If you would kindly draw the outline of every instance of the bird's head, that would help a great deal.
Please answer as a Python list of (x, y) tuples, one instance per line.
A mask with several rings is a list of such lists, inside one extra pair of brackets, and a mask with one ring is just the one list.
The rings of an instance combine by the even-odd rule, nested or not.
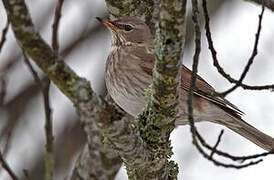
[(110, 21), (104, 20), (98, 17), (95, 18), (102, 23), (111, 31), (112, 35), (112, 44), (115, 45), (127, 45), (134, 44), (151, 43), (153, 39), (149, 28), (142, 20), (135, 18), (122, 18), (114, 21)]

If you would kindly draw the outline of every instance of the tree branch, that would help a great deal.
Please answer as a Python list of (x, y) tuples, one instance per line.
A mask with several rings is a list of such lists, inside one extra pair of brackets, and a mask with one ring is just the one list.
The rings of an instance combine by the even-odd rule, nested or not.
[(45, 177), (46, 180), (51, 180), (53, 177), (54, 160), (53, 157), (53, 142), (54, 140), (52, 127), (51, 110), (49, 100), (49, 91), (50, 83), (49, 79), (43, 83), (39, 77), (36, 71), (35, 71), (26, 55), (24, 53), (24, 60), (30, 71), (34, 79), (34, 80), (37, 84), (42, 92), (43, 96), (45, 113), (45, 127), (46, 143), (46, 147), (45, 166), (46, 170), (44, 171), (46, 172)]
[(217, 69), (220, 74), (231, 83), (236, 84), (244, 89), (255, 90), (265, 90), (269, 89), (273, 90), (274, 88), (274, 84), (269, 85), (257, 86), (252, 86), (244, 84), (236, 79), (231, 77), (228, 73), (225, 72), (218, 62), (217, 53), (214, 47), (213, 41), (211, 36), (210, 25), (210, 20), (207, 8), (207, 4), (206, 0), (203, 0), (202, 3), (203, 10), (205, 21), (205, 25), (206, 35), (210, 51), (211, 51), (213, 62), (213, 64)]
[[(188, 107), (188, 114), (189, 122), (191, 130), (193, 143), (200, 153), (207, 159), (215, 164), (215, 165), (224, 167), (229, 168), (234, 168), (238, 169), (247, 167), (253, 165), (257, 164), (263, 160), (261, 159), (255, 161), (251, 161), (248, 163), (239, 165), (235, 164), (227, 164), (220, 161), (216, 160), (213, 158), (213, 154), (215, 153), (226, 158), (228, 158), (234, 161), (239, 160), (244, 161), (248, 159), (254, 159), (258, 157), (265, 156), (270, 154), (272, 153), (264, 153), (256, 155), (250, 156), (246, 156), (238, 157), (232, 156), (229, 154), (217, 150), (217, 147), (220, 142), (222, 134), (222, 130), (218, 138), (217, 142), (214, 147), (209, 146), (202, 137), (199, 133), (196, 127), (195, 128), (193, 113), (193, 104), (192, 100), (193, 96), (193, 89), (195, 89), (195, 84), (197, 75), (199, 58), (200, 53), (201, 49), (201, 37), (200, 26), (198, 20), (198, 4), (197, 0), (192, 0), (192, 17), (194, 25), (195, 31), (195, 52), (193, 58), (193, 65), (192, 69), (191, 82), (189, 90)], [(212, 151), (210, 155), (206, 153), (200, 145), (197, 140), (199, 140), (203, 146)], [(206, 3), (206, 2), (207, 1), (203, 0), (203, 5)]]
[(264, 6), (262, 6), (262, 10), (260, 15), (259, 16), (259, 20), (258, 25), (257, 32), (255, 36), (255, 40), (253, 50), (251, 56), (248, 61), (244, 69), (244, 70), (241, 75), (240, 78), (236, 84), (231, 88), (222, 93), (219, 93), (223, 96), (225, 96), (236, 89), (238, 87), (239, 87), (242, 82), (247, 74), (250, 68), (250, 67), (254, 61), (255, 58), (258, 52), (258, 45), (260, 37), (261, 27), (264, 11)]
[[(12, 25), (13, 30), (20, 47), (30, 56), (41, 69), (55, 84), (74, 104), (88, 138), (90, 157), (93, 163), (89, 164), (92, 171), (88, 172), (95, 177), (102, 179), (107, 179), (106, 170), (105, 166), (107, 166), (103, 160), (101, 154), (105, 154), (103, 148), (101, 141), (102, 137), (100, 131), (93, 120), (95, 117), (101, 119), (111, 118), (113, 114), (106, 112), (103, 108), (102, 104), (99, 103), (100, 99), (95, 95), (90, 86), (89, 82), (85, 79), (80, 77), (66, 64), (64, 62), (62, 58), (54, 53), (47, 43), (45, 43), (36, 30), (30, 18), (30, 15), (23, 0), (12, 1), (8, 0), (2, 0)], [(106, 113), (95, 114), (99, 110)], [(81, 172), (81, 169), (77, 170)]]
[(0, 154), (0, 163), (4, 169), (5, 169), (12, 179), (13, 180), (20, 180), (18, 178), (7, 163), (2, 155), (1, 151)]
[[(139, 5), (141, 1), (131, 0), (120, 2), (116, 1), (106, 0), (107, 6), (113, 17), (120, 17), (127, 16), (140, 18), (148, 24), (154, 35), (156, 29), (157, 29), (155, 45), (155, 51), (160, 60), (156, 64), (154, 74), (154, 82), (151, 93), (147, 91), (148, 97), (152, 94), (151, 98), (145, 111), (138, 116), (137, 129), (138, 129), (137, 133), (141, 136), (146, 148), (152, 153), (148, 154), (145, 153), (145, 158), (138, 157), (140, 165), (136, 166), (137, 164), (126, 163), (131, 160), (128, 156), (122, 157), (127, 167), (129, 177), (135, 179), (139, 177), (146, 178), (159, 179), (176, 178), (178, 169), (174, 162), (167, 162), (172, 153), (170, 146), (169, 136), (174, 127), (174, 120), (177, 113), (177, 108), (178, 88), (180, 80), (181, 55), (185, 37), (185, 11), (186, 1), (169, 1), (163, 0), (145, 1), (141, 0), (142, 6)], [(140, 148), (139, 152), (134, 151), (139, 154), (145, 152)], [(158, 22), (156, 27), (153, 26), (157, 20)], [(153, 20), (151, 18), (153, 14)]]

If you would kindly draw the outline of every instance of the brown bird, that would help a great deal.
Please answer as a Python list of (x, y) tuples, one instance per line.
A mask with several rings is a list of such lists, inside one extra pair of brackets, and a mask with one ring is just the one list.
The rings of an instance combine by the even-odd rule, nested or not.
[[(152, 71), (154, 63), (155, 55), (152, 53), (154, 48), (153, 41), (153, 37), (148, 26), (142, 21), (136, 18), (124, 18), (114, 21), (107, 21), (97, 17), (98, 20), (102, 23), (110, 30), (112, 35), (111, 50), (107, 59), (105, 67), (105, 79), (107, 90), (116, 103), (129, 114), (136, 116), (144, 108), (146, 101), (144, 94), (145, 90), (152, 84)], [(222, 97), (214, 96), (215, 92), (214, 88), (209, 85), (204, 79), (199, 76), (198, 75), (196, 83), (197, 90), (194, 91), (193, 104), (194, 111), (193, 113), (195, 122), (207, 121), (223, 125), (234, 131), (267, 151), (274, 151), (274, 139), (253, 127), (241, 119), (242, 112), (234, 105)], [(179, 112), (176, 121), (176, 125), (183, 125), (188, 124), (187, 107), (188, 90), (190, 85), (191, 71), (182, 65), (181, 71), (182, 75), (179, 102)]]

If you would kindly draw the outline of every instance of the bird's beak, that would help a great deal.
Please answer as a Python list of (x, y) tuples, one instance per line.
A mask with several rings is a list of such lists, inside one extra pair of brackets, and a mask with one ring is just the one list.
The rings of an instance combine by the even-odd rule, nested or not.
[(111, 22), (112, 21), (107, 21), (99, 17), (96, 17), (96, 19), (107, 27), (111, 29), (112, 30), (117, 30), (120, 29)]

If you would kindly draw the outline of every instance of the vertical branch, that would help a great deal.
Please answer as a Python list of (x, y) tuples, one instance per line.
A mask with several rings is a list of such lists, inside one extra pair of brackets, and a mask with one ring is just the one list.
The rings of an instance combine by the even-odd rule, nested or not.
[(154, 156), (153, 160), (155, 165), (151, 169), (146, 172), (152, 179), (177, 179), (178, 168), (177, 164), (169, 159), (173, 153), (170, 140), (170, 134), (175, 126), (175, 118), (178, 112), (178, 106), (179, 88), (181, 80), (181, 56), (183, 48), (185, 36), (185, 19), (186, 1), (164, 0), (154, 0), (154, 7), (153, 18), (156, 23), (155, 26), (156, 31), (154, 43), (155, 55), (155, 60), (153, 72), (153, 82), (151, 90), (151, 94), (147, 93), (148, 101), (147, 107), (138, 117), (138, 128), (143, 139)]
[[(180, 82), (181, 57), (185, 36), (185, 17), (186, 1), (166, 0), (156, 0), (150, 1), (138, 0), (120, 1), (106, 0), (107, 5), (110, 13), (116, 17), (135, 17), (144, 20), (154, 34), (156, 29), (155, 52), (159, 59), (155, 64), (154, 77), (154, 83), (152, 89), (152, 94), (148, 90), (147, 94), (149, 98), (147, 108), (138, 116), (137, 129), (137, 133), (141, 135), (145, 146), (151, 153), (148, 154), (148, 158), (147, 160), (144, 152), (142, 156), (146, 159), (141, 159), (141, 157), (132, 162), (126, 164), (129, 177), (137, 179), (143, 178), (144, 179), (177, 179), (177, 165), (173, 162), (168, 160), (172, 154), (169, 137), (174, 127), (174, 122), (178, 109), (178, 89)], [(157, 20), (158, 22), (156, 26), (153, 25)], [(143, 5), (140, 6), (140, 1)], [(153, 20), (151, 18), (153, 14)]]
[(45, 179), (48, 180), (52, 180), (53, 178), (54, 165), (53, 148), (54, 144), (53, 127), (51, 115), (51, 111), (49, 98), (50, 82), (50, 81), (47, 77), (45, 80), (45, 85), (42, 90), (43, 94), (44, 104), (46, 120), (45, 123), (46, 144), (46, 148), (45, 165)]
[(181, 79), (181, 56), (184, 43), (185, 36), (184, 32), (185, 16), (185, 11), (186, 1), (177, 2), (164, 0), (159, 0), (159, 7), (154, 7), (159, 9), (159, 14), (154, 18), (158, 21), (155, 26), (156, 30), (155, 40), (154, 43), (156, 57), (153, 73), (153, 78), (152, 93), (151, 100), (153, 105), (157, 112), (161, 112), (165, 116), (166, 116), (164, 124), (169, 124), (174, 121), (178, 111), (178, 106), (177, 108), (179, 93), (179, 86)]
[(3, 74), (0, 78), (0, 108), (4, 103), (4, 99), (6, 95), (6, 81), (4, 77), (4, 76)]
[[(50, 81), (47, 77), (45, 80), (45, 85), (42, 90), (43, 92), (44, 103), (46, 119), (45, 126), (46, 142), (46, 146), (45, 167), (45, 179), (48, 180), (53, 180), (54, 162), (53, 144), (54, 140), (53, 131), (53, 126), (52, 122), (50, 104), (49, 99)], [(52, 47), (55, 54), (58, 55), (59, 53), (59, 49), (58, 34), (59, 24), (61, 17), (61, 12), (64, 0), (59, 0), (55, 11), (54, 22), (52, 28), (53, 28), (52, 35)]]
[(192, 141), (195, 146), (197, 147), (199, 146), (197, 141), (196, 138), (196, 132), (197, 132), (196, 128), (194, 124), (193, 111), (193, 91), (195, 88), (195, 84), (197, 75), (199, 58), (200, 53), (201, 49), (201, 34), (200, 27), (198, 21), (198, 16), (199, 12), (198, 9), (198, 4), (197, 0), (192, 0), (192, 20), (194, 24), (195, 34), (195, 52), (193, 58), (192, 72), (191, 81), (189, 89), (188, 102), (188, 117), (190, 125), (192, 136), (193, 141)]
[(43, 83), (40, 79), (36, 71), (35, 71), (26, 55), (24, 53), (24, 60), (30, 71), (34, 79), (38, 86), (41, 90), (43, 95), (44, 104), (45, 114), (46, 119), (45, 120), (45, 126), (46, 142), (46, 146), (45, 165), (45, 179), (48, 180), (52, 180), (53, 178), (53, 166), (54, 162), (53, 157), (53, 143), (54, 139), (52, 129), (52, 125), (51, 112), (49, 100), (49, 87), (50, 83), (49, 79), (46, 79), (45, 82), (46, 82), (44, 86)]

